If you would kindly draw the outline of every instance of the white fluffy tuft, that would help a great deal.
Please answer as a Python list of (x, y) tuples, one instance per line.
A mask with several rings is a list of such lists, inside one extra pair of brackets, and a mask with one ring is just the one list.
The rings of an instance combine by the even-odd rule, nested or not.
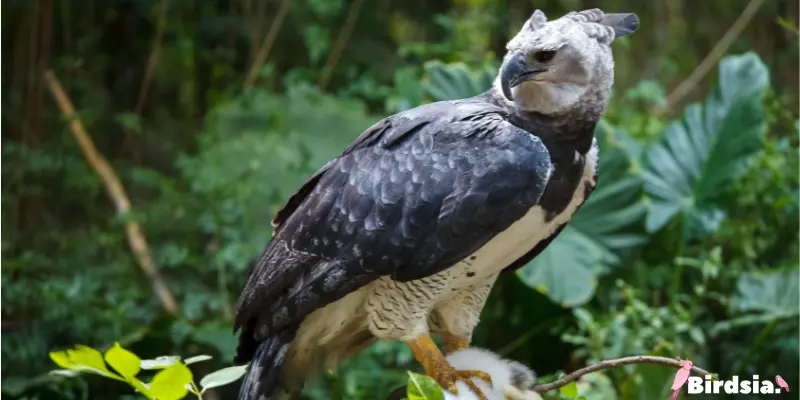
[[(541, 399), (538, 393), (528, 390), (535, 382), (535, 376), (531, 370), (516, 361), (506, 360), (487, 350), (476, 348), (468, 348), (453, 353), (447, 356), (448, 361), (456, 370), (476, 370), (486, 372), (492, 379), (492, 385), (480, 379), (473, 378), (473, 383), (479, 387), (488, 400), (505, 400), (509, 398), (515, 400), (536, 400)], [(458, 391), (458, 396), (444, 391), (445, 400), (478, 400), (478, 396), (463, 382), (459, 380), (456, 384)], [(520, 383), (520, 376), (526, 377)], [(522, 387), (514, 386), (522, 383)]]

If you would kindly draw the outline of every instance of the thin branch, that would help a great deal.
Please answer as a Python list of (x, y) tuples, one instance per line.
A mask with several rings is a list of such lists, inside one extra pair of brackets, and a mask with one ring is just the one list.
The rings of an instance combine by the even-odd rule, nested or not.
[(350, 7), (345, 21), (338, 35), (330, 54), (322, 71), (322, 74), (318, 81), (318, 85), (319, 89), (324, 91), (328, 85), (332, 76), (334, 70), (348, 42), (359, 15), (363, 0), (354, 0)]
[[(68, 96), (52, 71), (47, 71), (44, 76), (46, 82), (53, 97), (64, 116), (68, 118), (70, 129), (84, 156), (88, 162), (100, 176), (109, 195), (119, 214), (124, 216), (131, 211), (131, 203), (119, 179), (111, 166), (97, 150), (91, 138), (85, 130)], [(137, 259), (139, 266), (149, 281), (153, 290), (159, 299), (165, 311), (174, 316), (179, 316), (179, 308), (175, 299), (159, 273), (149, 251), (147, 243), (142, 233), (138, 222), (126, 217), (125, 230), (129, 245)]]
[(282, 0), (277, 13), (274, 18), (269, 30), (251, 66), (244, 83), (244, 88), (249, 89), (254, 83), (259, 72), (265, 63), (273, 45), (290, 5), (290, 0)]
[(248, 0), (243, 7), (243, 15), (247, 16), (250, 20), (250, 48), (247, 65), (253, 65), (254, 59), (263, 40), (262, 37), (262, 33), (266, 19), (267, 6), (268, 2), (263, 0), (257, 2), (256, 12), (253, 12), (252, 7), (252, 3)]
[(157, 24), (157, 28), (152, 47), (148, 60), (146, 69), (134, 111), (135, 115), (140, 115), (143, 109), (156, 68), (161, 50), (166, 23), (170, 0), (162, 0), (160, 6), (160, 12)]
[(758, 10), (763, 3), (763, 0), (751, 0), (744, 10), (719, 41), (689, 76), (682, 82), (668, 95), (666, 101), (668, 106), (655, 111), (661, 115), (668, 109), (680, 103), (712, 69), (726, 52), (735, 39), (742, 33)]
[[(532, 388), (533, 391), (541, 393), (558, 389), (574, 381), (587, 374), (598, 371), (633, 364), (653, 364), (681, 368), (680, 360), (670, 358), (654, 356), (633, 356), (601, 361), (596, 364), (577, 370), (560, 379), (550, 383), (538, 385)], [(692, 367), (692, 373), (699, 376), (714, 375), (707, 371), (698, 367)]]
[[(158, 63), (159, 56), (162, 48), (163, 38), (170, 0), (162, 0), (160, 6), (160, 12), (155, 35), (151, 51), (149, 55), (145, 71), (135, 107), (133, 113), (136, 117), (141, 116), (146, 100)], [(125, 132), (121, 147), (124, 152), (131, 144), (133, 132), (129, 127)]]

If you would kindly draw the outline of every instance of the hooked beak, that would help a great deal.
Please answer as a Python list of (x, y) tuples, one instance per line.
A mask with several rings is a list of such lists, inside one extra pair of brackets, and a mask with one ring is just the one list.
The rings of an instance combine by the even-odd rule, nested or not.
[(533, 76), (546, 71), (545, 69), (537, 69), (529, 65), (524, 55), (519, 53), (514, 52), (505, 60), (500, 70), (500, 76), (501, 86), (504, 96), (509, 100), (513, 100), (511, 89), (533, 78)]

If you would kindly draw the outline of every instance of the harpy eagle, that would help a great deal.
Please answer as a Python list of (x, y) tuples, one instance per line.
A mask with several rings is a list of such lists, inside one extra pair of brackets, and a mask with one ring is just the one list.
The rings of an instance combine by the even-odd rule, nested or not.
[(333, 368), (342, 360), (379, 339), (405, 341), (426, 372), (450, 392), (456, 392), (456, 381), (482, 375), (475, 371), (458, 371), (450, 365), (430, 336), (433, 332), (443, 334), (445, 354), (468, 347), (484, 303), (499, 273), (521, 267), (541, 252), (563, 228), (597, 184), (598, 154), (593, 132), (609, 100), (615, 70), (610, 44), (617, 37), (633, 32), (640, 22), (636, 14), (607, 14), (594, 9), (568, 14), (551, 22), (537, 9), (507, 46), (508, 51), (492, 88), (472, 98), (428, 104), (387, 117), (366, 130), (337, 157), (324, 165), (299, 188), (274, 218), (275, 233), (251, 271), (238, 301), (234, 330), (241, 330), (235, 363), (251, 363), (238, 398), (254, 400), (297, 397), (308, 374), (318, 368)]

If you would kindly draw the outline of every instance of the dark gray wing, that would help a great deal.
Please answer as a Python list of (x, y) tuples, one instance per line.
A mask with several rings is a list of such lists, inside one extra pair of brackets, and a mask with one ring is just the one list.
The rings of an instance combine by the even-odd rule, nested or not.
[(472, 253), (524, 215), (538, 200), (544, 189), (551, 166), (547, 150), (538, 138), (508, 123), (502, 110), (489, 104), (462, 101), (434, 103), (387, 118), (366, 131), (342, 155), (328, 163), (305, 184), (276, 216), (277, 231), (254, 267), (239, 299), (235, 327), (245, 327), (240, 340), (240, 358), (249, 359), (252, 344), (241, 347), (242, 341), (259, 341), (282, 329), (299, 323), (305, 316), (380, 277), (389, 275), (400, 281), (414, 280), (440, 272)]

